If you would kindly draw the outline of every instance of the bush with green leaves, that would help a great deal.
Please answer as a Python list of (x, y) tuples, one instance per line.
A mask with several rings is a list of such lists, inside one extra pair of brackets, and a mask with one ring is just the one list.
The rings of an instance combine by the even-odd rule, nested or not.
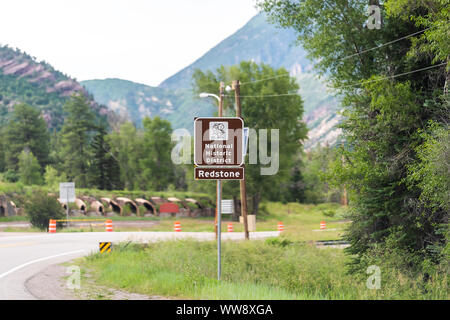
[(46, 230), (48, 226), (50, 219), (62, 219), (65, 217), (62, 207), (55, 197), (48, 196), (44, 191), (37, 191), (33, 193), (25, 204), (25, 211), (29, 217), (29, 220), (32, 225), (42, 230)]
[(9, 182), (13, 182), (13, 183), (18, 181), (19, 180), (19, 176), (17, 172), (11, 169), (10, 169), (4, 173), (3, 176), (4, 181)]
[(334, 210), (327, 210), (323, 212), (324, 215), (328, 217), (334, 217), (336, 213)]

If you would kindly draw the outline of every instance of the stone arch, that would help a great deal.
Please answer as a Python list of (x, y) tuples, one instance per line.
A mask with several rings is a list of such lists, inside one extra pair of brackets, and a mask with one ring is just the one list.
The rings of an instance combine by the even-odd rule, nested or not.
[(195, 204), (199, 209), (204, 209), (205, 207), (205, 206), (195, 199), (191, 198), (186, 198), (185, 201), (191, 203)]
[(141, 198), (138, 198), (134, 200), (138, 205), (143, 206), (149, 211), (153, 214), (156, 215), (157, 215), (157, 211), (156, 206), (149, 201)]
[(59, 203), (60, 203), (64, 210), (67, 210), (67, 204), (64, 202), (60, 200), (62, 199), (57, 198), (59, 199), (57, 199)]
[(150, 198), (150, 201), (153, 203), (157, 205), (159, 205), (166, 202), (167, 201), (162, 198), (157, 196), (154, 196)]
[(75, 204), (79, 210), (83, 212), (85, 214), (87, 210), (87, 208), (86, 203), (82, 200), (78, 198), (75, 199)]
[(121, 215), (122, 215), (122, 206), (118, 203), (113, 200), (109, 198), (102, 198), (99, 200), (104, 203), (115, 212)]
[(17, 215), (17, 209), (14, 203), (4, 195), (0, 195), (0, 215), (5, 217), (8, 216), (13, 216)]
[(90, 203), (90, 208), (96, 212), (97, 213), (103, 216), (105, 213), (104, 207), (102, 203), (96, 200), (95, 200)]
[(130, 199), (123, 197), (117, 197), (116, 200), (118, 202), (122, 205), (128, 205), (133, 213), (134, 213), (138, 216), (140, 216), (139, 208), (138, 207), (136, 203)]

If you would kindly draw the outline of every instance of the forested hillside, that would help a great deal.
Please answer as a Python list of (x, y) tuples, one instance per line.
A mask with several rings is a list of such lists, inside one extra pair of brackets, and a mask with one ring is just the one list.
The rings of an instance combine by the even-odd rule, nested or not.
[(99, 117), (115, 121), (114, 114), (105, 107), (95, 102), (91, 95), (75, 80), (55, 69), (45, 61), (37, 62), (35, 58), (24, 52), (4, 46), (0, 46), (0, 123), (5, 123), (16, 104), (25, 103), (38, 108), (41, 112), (43, 117), (50, 128), (55, 129), (61, 128), (63, 122), (64, 114), (62, 107), (71, 95), (75, 93), (81, 93), (87, 97), (91, 108), (95, 113)]
[(198, 100), (189, 89), (179, 90), (175, 91), (170, 89), (158, 87), (153, 87), (121, 79), (106, 79), (102, 80), (91, 80), (83, 81), (82, 85), (86, 87), (93, 95), (95, 100), (105, 105), (111, 110), (122, 117), (132, 121), (137, 127), (141, 128), (144, 117), (153, 117), (158, 116), (171, 122), (173, 128), (183, 128), (192, 129), (192, 119), (196, 116), (209, 116), (213, 115), (215, 108), (207, 101)]

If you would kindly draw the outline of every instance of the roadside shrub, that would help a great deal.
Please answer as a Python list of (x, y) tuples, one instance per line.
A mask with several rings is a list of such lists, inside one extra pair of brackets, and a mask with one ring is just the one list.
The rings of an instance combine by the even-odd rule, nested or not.
[(37, 191), (33, 193), (25, 204), (25, 211), (29, 217), (30, 222), (33, 226), (38, 228), (42, 230), (46, 230), (48, 226), (50, 219), (64, 219), (64, 214), (63, 209), (59, 202), (58, 202), (56, 198), (48, 196), (45, 192), (41, 191)]
[(270, 213), (267, 207), (267, 204), (263, 203), (264, 204), (261, 204), (258, 211), (258, 215), (259, 217), (264, 216), (269, 216)]
[(280, 240), (279, 238), (269, 238), (267, 239), (266, 239), (265, 243), (269, 245), (284, 247), (288, 246), (293, 244), (293, 242), (287, 239)]
[(194, 210), (198, 208), (199, 207), (195, 204), (190, 202), (186, 202), (187, 207), (191, 210)]
[(19, 174), (15, 171), (10, 169), (4, 173), (3, 178), (6, 182), (13, 182), (13, 183), (18, 181), (19, 179)]
[(334, 217), (336, 213), (334, 210), (327, 210), (323, 212), (324, 215), (328, 217)]
[(145, 206), (141, 205), (138, 205), (138, 209), (140, 213), (141, 216), (143, 216), (148, 213), (150, 213)]

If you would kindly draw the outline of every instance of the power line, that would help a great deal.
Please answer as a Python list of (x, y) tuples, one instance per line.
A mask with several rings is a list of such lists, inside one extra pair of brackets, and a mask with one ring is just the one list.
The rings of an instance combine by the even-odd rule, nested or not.
[[(350, 87), (367, 84), (368, 83), (376, 82), (395, 78), (409, 74), (410, 74), (430, 69), (442, 66), (448, 64), (445, 62), (440, 64), (426, 67), (403, 73), (378, 79), (370, 80), (365, 81), (339, 87), (333, 89), (337, 90), (340, 89)], [(275, 97), (288, 96), (301, 95), (298, 93), (284, 93), (286, 94), (282, 94), (260, 95), (240, 95), (241, 98), (262, 98)], [(232, 95), (225, 95), (223, 96), (230, 97), (235, 97)]]
[(337, 59), (337, 61), (339, 61), (347, 59), (355, 56), (360, 55), (373, 50), (378, 49), (382, 47), (386, 46), (404, 39), (406, 39), (413, 36), (424, 32), (434, 27), (436, 26), (434, 26), (423, 30), (410, 34), (394, 40), (388, 42), (369, 49), (367, 49), (357, 53), (341, 58)]
[(339, 89), (347, 87), (353, 87), (351, 86), (361, 85), (374, 82), (380, 81), (388, 79), (392, 79), (401, 76), (418, 72), (434, 68), (448, 64), (445, 62), (440, 64), (426, 67), (403, 73), (385, 77), (380, 79), (370, 80), (364, 81), (361, 83), (357, 83), (349, 85), (347, 85), (336, 88), (334, 89)]
[[(424, 32), (432, 28), (437, 27), (435, 26), (428, 28), (399, 38), (379, 45), (375, 47), (368, 49), (362, 51), (351, 55), (340, 58), (335, 61), (338, 61), (345, 60), (350, 58), (356, 56), (375, 50), (391, 44), (408, 38)], [(291, 75), (289, 74), (285, 74), (283, 75), (279, 75), (262, 79), (244, 82), (241, 83), (241, 87), (243, 85), (261, 82), (270, 80), (283, 77), (288, 77)]]
[(247, 84), (261, 82), (278, 78), (284, 77), (288, 77), (290, 76), (289, 72), (288, 74), (274, 76), (266, 78), (250, 81), (240, 83), (241, 86)]
[[(248, 97), (256, 98), (260, 97), (262, 98), (269, 97), (273, 97), (288, 96), (299, 95), (299, 93), (284, 93), (286, 94), (281, 94), (263, 95), (241, 95), (238, 97), (250, 98)], [(223, 96), (230, 97), (234, 97), (234, 95), (225, 95)]]

